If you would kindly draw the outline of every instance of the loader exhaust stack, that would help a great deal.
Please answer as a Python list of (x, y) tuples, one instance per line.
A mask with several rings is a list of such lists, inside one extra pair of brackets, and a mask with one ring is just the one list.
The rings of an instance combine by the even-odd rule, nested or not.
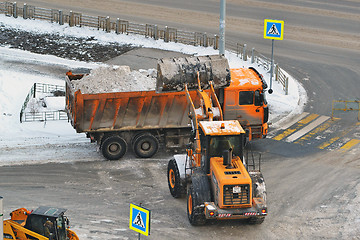
[(209, 88), (209, 81), (212, 81), (215, 89), (231, 85), (230, 84), (230, 70), (228, 62), (225, 56), (213, 55), (211, 56), (205, 56), (178, 58), (166, 58), (158, 60), (156, 90), (158, 92), (165, 92), (182, 91), (184, 88), (184, 84), (187, 83), (189, 89), (194, 89), (198, 88), (197, 75), (198, 71), (200, 76), (199, 77), (202, 90)]

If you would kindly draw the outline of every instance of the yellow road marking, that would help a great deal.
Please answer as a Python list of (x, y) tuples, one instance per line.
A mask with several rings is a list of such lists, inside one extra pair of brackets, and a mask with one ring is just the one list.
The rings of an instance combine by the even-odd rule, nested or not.
[[(347, 134), (352, 130), (353, 130), (355, 126), (350, 127), (349, 129), (342, 132), (341, 133), (339, 136), (335, 137), (330, 139), (329, 141), (325, 142), (318, 147), (318, 148), (323, 149), (327, 147), (339, 139)], [(357, 123), (356, 126), (359, 126), (360, 124), (360, 123)]]
[(290, 128), (286, 129), (283, 133), (278, 135), (272, 138), (275, 140), (281, 140), (286, 137), (288, 136), (302, 127), (308, 123), (312, 121), (320, 115), (316, 114), (310, 114), (310, 115), (303, 119), (297, 122), (298, 124), (295, 128), (291, 129)]
[(341, 118), (334, 118), (334, 120), (329, 119), (323, 124), (313, 130), (295, 142), (294, 143), (298, 144), (304, 141), (306, 141), (311, 138), (315, 135), (319, 133), (324, 131), (331, 126), (333, 122), (338, 120)]
[(341, 147), (340, 149), (344, 151), (348, 150), (354, 146), (360, 143), (360, 140), (356, 139), (353, 139), (351, 140)]

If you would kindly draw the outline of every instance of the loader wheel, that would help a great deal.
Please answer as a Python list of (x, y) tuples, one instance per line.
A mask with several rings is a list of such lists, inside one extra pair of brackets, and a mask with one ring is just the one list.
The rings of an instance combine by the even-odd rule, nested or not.
[(199, 195), (195, 193), (192, 185), (191, 185), (188, 191), (187, 196), (187, 213), (190, 224), (196, 226), (204, 225), (206, 222), (206, 220), (203, 207), (200, 207), (201, 204), (198, 198)]
[(175, 159), (171, 159), (168, 164), (167, 177), (168, 175), (168, 184), (171, 195), (175, 198), (177, 198), (181, 197), (183, 193), (186, 193), (183, 186), (182, 186), (180, 177), (180, 173), (176, 162)]
[(134, 152), (138, 157), (143, 158), (149, 158), (156, 154), (157, 150), (158, 152), (159, 143), (156, 137), (149, 133), (145, 133), (140, 135), (135, 139), (134, 138), (133, 147)]
[(114, 135), (109, 137), (102, 141), (101, 148), (102, 153), (105, 158), (109, 160), (117, 160), (124, 156), (127, 150), (127, 144), (125, 140), (122, 137)]
[(265, 218), (266, 217), (252, 217), (248, 219), (248, 223), (251, 224), (260, 224), (264, 222)]

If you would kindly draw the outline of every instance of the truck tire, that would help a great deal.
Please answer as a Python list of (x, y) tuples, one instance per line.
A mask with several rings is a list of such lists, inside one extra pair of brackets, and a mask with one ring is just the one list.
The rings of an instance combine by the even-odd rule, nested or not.
[(112, 135), (104, 139), (103, 140), (101, 144), (101, 151), (104, 157), (109, 160), (117, 160), (124, 156), (127, 150), (127, 144), (125, 140), (121, 137), (116, 135)]
[(182, 196), (184, 192), (185, 193), (186, 193), (184, 187), (181, 182), (180, 175), (180, 173), (176, 162), (174, 158), (173, 158), (169, 161), (168, 166), (167, 174), (168, 180), (168, 184), (171, 195), (175, 198), (178, 198)]
[(150, 158), (157, 153), (159, 145), (159, 142), (156, 137), (149, 133), (143, 133), (145, 134), (140, 134), (135, 140), (134, 138), (133, 146), (133, 150), (136, 156), (142, 158)]
[(195, 169), (192, 175), (191, 180), (192, 178), (192, 183), (188, 191), (187, 198), (187, 212), (190, 224), (196, 226), (203, 225), (206, 223), (206, 219), (204, 211), (204, 202), (210, 202), (211, 200), (210, 188), (209, 184), (209, 180), (206, 174), (200, 169)]

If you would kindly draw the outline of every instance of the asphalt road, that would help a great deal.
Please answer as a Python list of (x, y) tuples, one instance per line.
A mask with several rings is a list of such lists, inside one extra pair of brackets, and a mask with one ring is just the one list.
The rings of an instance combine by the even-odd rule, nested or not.
[[(262, 171), (267, 183), (269, 215), (261, 226), (250, 226), (241, 221), (219, 222), (197, 228), (190, 225), (187, 220), (185, 199), (173, 199), (168, 191), (166, 179), (166, 165), (171, 153), (159, 152), (154, 159), (147, 161), (136, 159), (129, 152), (122, 161), (107, 162), (90, 147), (86, 149), (92, 162), (75, 162), (71, 164), (53, 164), (4, 167), (0, 168), (0, 188), (5, 200), (7, 210), (25, 206), (54, 205), (68, 208), (73, 227), (82, 239), (133, 239), (138, 236), (128, 229), (128, 204), (141, 202), (153, 211), (152, 233), (149, 239), (178, 239), (187, 238), (210, 239), (214, 238), (235, 239), (360, 239), (359, 215), (360, 195), (360, 182), (359, 147), (347, 152), (314, 150), (310, 145), (305, 147), (289, 143), (280, 142), (269, 139), (254, 144), (254, 149), (263, 153)], [(246, 43), (263, 53), (270, 53), (271, 41), (262, 39), (262, 29), (263, 19), (268, 18), (285, 20), (285, 40), (276, 42), (275, 59), (282, 67), (300, 81), (307, 91), (309, 98), (305, 111), (330, 116), (332, 99), (360, 99), (360, 48), (359, 44), (360, 30), (360, 2), (356, 0), (349, 1), (321, 0), (308, 1), (282, 0), (276, 1), (228, 0), (227, 41)], [(163, 0), (103, 1), (87, 0), (77, 1), (65, 0), (61, 1), (50, 0), (46, 1), (27, 1), (27, 3), (43, 7), (77, 11), (94, 15), (117, 17), (141, 23), (154, 23), (210, 33), (218, 33), (218, 1), (200, 0), (167, 1)], [(74, 160), (77, 156), (75, 149), (74, 154), (62, 155), (62, 159)]]

